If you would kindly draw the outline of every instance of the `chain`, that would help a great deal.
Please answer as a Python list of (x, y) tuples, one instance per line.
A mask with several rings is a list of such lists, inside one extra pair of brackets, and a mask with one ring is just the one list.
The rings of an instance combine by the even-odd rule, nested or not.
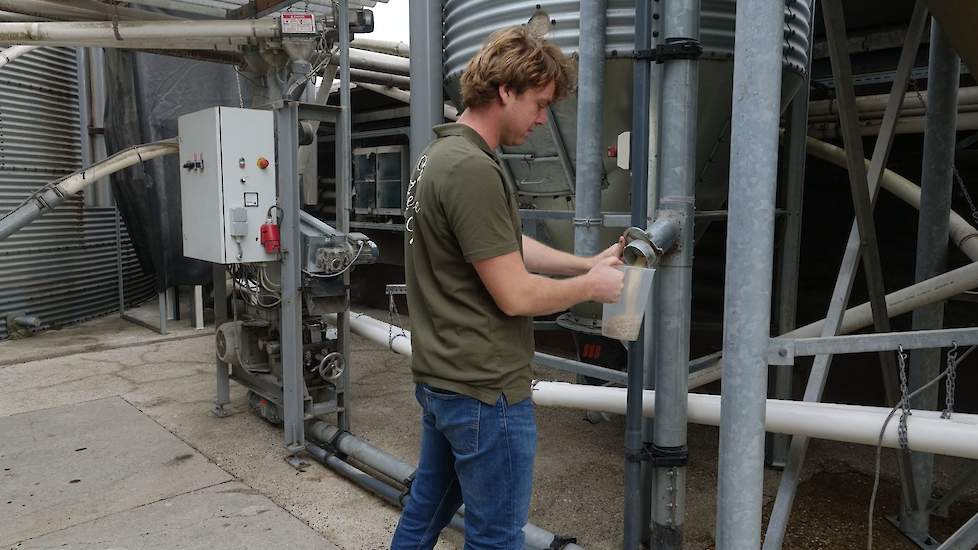
[[(954, 178), (958, 185), (971, 210), (971, 216), (974, 222), (978, 224), (978, 209), (971, 195), (967, 189), (963, 180), (961, 177), (955, 162), (952, 166)], [(924, 116), (927, 116), (927, 105), (922, 93), (917, 85), (916, 80), (911, 78), (909, 81), (912, 88), (924, 110)]]
[[(395, 338), (400, 337), (407, 337), (407, 336), (400, 319), (395, 300), (395, 294), (391, 293), (389, 296), (389, 328), (388, 341), (389, 347), (393, 352), (393, 342)], [(400, 330), (399, 334), (394, 335), (394, 328), (396, 324)]]
[(955, 394), (957, 355), (958, 345), (952, 341), (952, 347), (947, 354), (947, 366), (946, 387), (945, 410), (942, 412), (941, 419), (950, 419), (953, 409)]
[(901, 449), (905, 452), (910, 452), (909, 445), (907, 424), (908, 418), (911, 414), (907, 381), (907, 373), (906, 364), (907, 354), (900, 345), (898, 350), (897, 359), (898, 357), (900, 384), (901, 399), (899, 404), (901, 409), (901, 413), (898, 426), (898, 438)]

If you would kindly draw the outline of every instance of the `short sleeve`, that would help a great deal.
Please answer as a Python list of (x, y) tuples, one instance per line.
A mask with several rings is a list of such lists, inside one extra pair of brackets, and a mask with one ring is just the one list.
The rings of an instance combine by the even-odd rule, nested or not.
[(507, 254), (519, 250), (517, 239), (520, 232), (513, 224), (510, 201), (504, 183), (497, 169), (488, 160), (477, 157), (463, 160), (450, 170), (440, 194), (440, 198), (448, 223), (456, 238), (465, 261), (471, 263)]

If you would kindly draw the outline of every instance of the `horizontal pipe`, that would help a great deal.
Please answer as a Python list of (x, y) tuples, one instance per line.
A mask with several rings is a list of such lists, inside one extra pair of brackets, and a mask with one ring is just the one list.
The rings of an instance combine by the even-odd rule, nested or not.
[[(309, 434), (312, 438), (322, 442), (330, 442), (341, 452), (392, 479), (397, 480), (403, 485), (407, 486), (413, 478), (415, 468), (380, 449), (347, 432), (341, 432), (337, 427), (319, 421), (311, 423)], [(363, 487), (378, 495), (391, 504), (402, 508), (404, 495), (397, 489), (375, 478), (340, 459), (314, 443), (307, 443), (307, 449), (319, 461)], [(525, 547), (533, 550), (553, 548), (555, 534), (528, 522), (523, 529), (525, 537)], [(464, 532), (464, 505), (456, 514), (451, 524), (452, 527)], [(572, 543), (562, 547), (566, 550), (582, 550), (580, 546)]]
[(384, 451), (371, 445), (347, 432), (340, 431), (337, 427), (321, 421), (317, 421), (310, 424), (307, 430), (310, 437), (321, 442), (330, 443), (343, 453), (355, 459), (359, 462), (379, 472), (404, 485), (409, 484), (416, 469)]
[[(410, 92), (394, 88), (382, 86), (374, 84), (366, 84), (360, 83), (358, 86), (382, 95), (410, 104), (411, 100), (411, 96)], [(444, 117), (454, 121), (458, 119), (459, 115), (458, 110), (454, 107), (446, 104), (444, 107)]]
[[(890, 94), (878, 94), (875, 95), (856, 97), (856, 106), (861, 115), (870, 112), (878, 112), (882, 114), (886, 107)], [(809, 102), (809, 118), (827, 115), (838, 116), (839, 109), (837, 99), (818, 100)], [(927, 91), (918, 92), (907, 92), (904, 97), (901, 113), (906, 113), (910, 110), (926, 108)], [(978, 86), (960, 88), (958, 98), (958, 106), (978, 104)]]
[[(769, 432), (804, 436), (843, 442), (876, 445), (884, 422), (890, 412), (889, 408), (807, 402), (803, 404), (793, 401), (767, 399), (766, 403), (765, 430)], [(956, 413), (951, 419), (942, 419), (927, 411), (914, 410), (908, 420), (909, 447), (914, 451), (978, 459), (978, 415)], [(560, 407), (624, 414), (626, 405), (626, 390), (621, 388), (588, 386), (559, 382), (536, 381), (533, 387), (533, 400), (536, 405)], [(721, 418), (721, 396), (694, 393), (688, 395), (688, 419), (691, 423), (718, 426)], [(888, 424), (884, 433), (883, 445), (890, 448), (899, 448), (898, 423), (895, 416)], [(655, 390), (645, 390), (643, 400), (643, 415), (650, 417), (654, 414)]]
[(352, 67), (405, 76), (409, 76), (410, 72), (410, 62), (407, 58), (360, 49), (350, 48), (350, 62)]
[(391, 41), (367, 38), (359, 36), (355, 36), (351, 45), (361, 50), (371, 51), (408, 58), (410, 54), (410, 49), (409, 44), (399, 41)]
[[(918, 116), (898, 119), (895, 131), (898, 134), (918, 134), (923, 133), (926, 122), (926, 116)], [(841, 136), (841, 127), (840, 123), (815, 123), (809, 125), (809, 135), (818, 138), (833, 138)], [(978, 129), (978, 112), (964, 112), (959, 115), (957, 127), (959, 131)], [(860, 135), (865, 136), (878, 135), (882, 122), (878, 120), (868, 120), (859, 122), (858, 128)]]
[(403, 89), (410, 89), (410, 78), (406, 76), (356, 68), (350, 68), (350, 77), (352, 82), (363, 83), (367, 83)]
[(38, 48), (40, 46), (20, 45), (16, 45), (0, 51), (0, 68), (1, 68), (15, 59)]
[(32, 45), (75, 45), (84, 46), (98, 44), (110, 47), (157, 47), (165, 49), (185, 49), (186, 45), (183, 40), (199, 41), (205, 43), (215, 43), (230, 39), (271, 38), (279, 36), (279, 23), (274, 18), (233, 21), (221, 20), (190, 21), (186, 20), (168, 21), (118, 21), (60, 22), (0, 22), (0, 41)]

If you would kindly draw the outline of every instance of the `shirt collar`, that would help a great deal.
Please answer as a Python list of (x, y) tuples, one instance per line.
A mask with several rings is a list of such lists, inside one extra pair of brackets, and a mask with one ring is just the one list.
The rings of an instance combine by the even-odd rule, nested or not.
[(432, 127), (437, 137), (458, 136), (463, 136), (491, 156), (495, 157), (495, 153), (479, 133), (469, 126), (461, 123), (447, 123)]

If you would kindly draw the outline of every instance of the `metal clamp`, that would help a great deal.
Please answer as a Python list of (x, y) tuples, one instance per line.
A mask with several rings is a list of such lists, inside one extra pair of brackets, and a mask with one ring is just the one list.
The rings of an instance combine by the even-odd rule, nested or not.
[(653, 60), (658, 64), (673, 60), (695, 60), (701, 58), (703, 51), (703, 47), (700, 41), (692, 38), (678, 37), (674, 37), (665, 39), (664, 43), (659, 45), (655, 48), (649, 49), (640, 49), (636, 50), (632, 53), (632, 57), (637, 60)]
[(631, 462), (647, 462), (653, 467), (661, 467), (668, 468), (685, 466), (689, 463), (688, 447), (684, 445), (675, 447), (659, 447), (652, 443), (646, 443), (641, 450), (626, 449), (625, 454), (626, 461)]
[(591, 227), (592, 225), (597, 226), (603, 225), (603, 218), (599, 217), (597, 218), (573, 218), (573, 225), (576, 226)]

